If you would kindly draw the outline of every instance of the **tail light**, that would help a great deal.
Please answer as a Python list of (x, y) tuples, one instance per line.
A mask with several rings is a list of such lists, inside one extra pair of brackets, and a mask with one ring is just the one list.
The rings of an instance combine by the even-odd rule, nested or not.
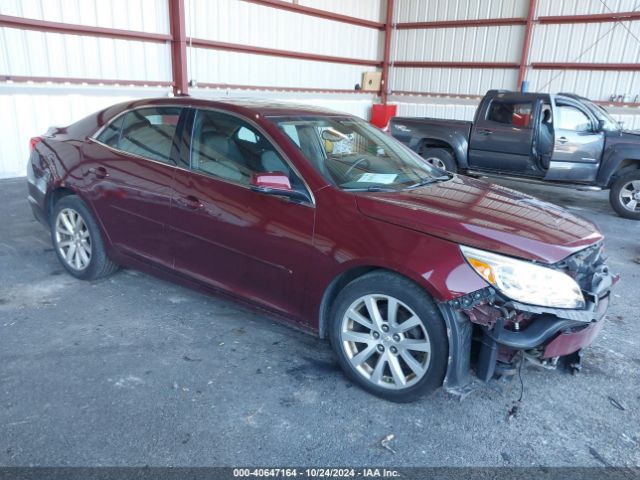
[(34, 137), (33, 136), (30, 140), (30, 152), (33, 152), (40, 141), (42, 141), (42, 137), (38, 136)]

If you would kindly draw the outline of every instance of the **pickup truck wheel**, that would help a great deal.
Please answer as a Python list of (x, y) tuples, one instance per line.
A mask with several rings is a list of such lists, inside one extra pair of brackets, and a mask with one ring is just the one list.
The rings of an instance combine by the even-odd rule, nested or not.
[(426, 162), (436, 167), (454, 173), (458, 172), (456, 162), (452, 153), (446, 149), (442, 148), (426, 148), (421, 152), (421, 156), (426, 160)]
[(331, 313), (330, 336), (332, 345), (340, 365), (348, 377), (370, 393), (394, 402), (410, 402), (441, 387), (446, 370), (448, 339), (443, 319), (433, 300), (422, 288), (405, 278), (395, 274), (379, 271), (367, 274), (348, 284), (336, 298)]
[(610, 191), (610, 202), (614, 210), (622, 217), (636, 220), (640, 220), (640, 170), (635, 170), (617, 178), (613, 184)]

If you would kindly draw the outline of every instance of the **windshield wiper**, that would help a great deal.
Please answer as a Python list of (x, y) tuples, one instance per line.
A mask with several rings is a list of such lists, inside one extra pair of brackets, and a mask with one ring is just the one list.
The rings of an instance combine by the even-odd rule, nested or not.
[(399, 190), (396, 188), (390, 187), (386, 185), (380, 184), (372, 184), (365, 188), (344, 188), (344, 190), (349, 191), (356, 191), (364, 192), (362, 191), (371, 192), (396, 192)]
[(451, 174), (446, 174), (448, 175), (444, 175), (436, 177), (422, 178), (416, 183), (407, 188), (415, 188), (424, 186), (439, 182), (446, 181), (452, 178), (454, 176)]

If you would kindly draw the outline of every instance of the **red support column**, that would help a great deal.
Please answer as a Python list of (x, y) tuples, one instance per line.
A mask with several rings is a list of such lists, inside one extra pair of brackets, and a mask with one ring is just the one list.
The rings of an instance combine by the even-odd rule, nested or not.
[(393, 16), (394, 4), (394, 0), (387, 0), (386, 11), (386, 18), (384, 28), (385, 33), (384, 48), (382, 68), (381, 83), (380, 90), (381, 102), (383, 105), (387, 105), (388, 89), (388, 83), (390, 64), (390, 56), (391, 40)]
[(525, 34), (522, 51), (519, 68), (519, 72), (517, 84), (517, 89), (522, 90), (522, 84), (525, 78), (526, 73), (527, 61), (529, 53), (533, 29), (534, 20), (537, 3), (537, 0), (529, 0), (529, 8), (525, 30)]
[(171, 38), (171, 55), (172, 65), (173, 91), (175, 95), (188, 95), (187, 55), (186, 54), (186, 30), (184, 0), (168, 0), (169, 4), (169, 15)]

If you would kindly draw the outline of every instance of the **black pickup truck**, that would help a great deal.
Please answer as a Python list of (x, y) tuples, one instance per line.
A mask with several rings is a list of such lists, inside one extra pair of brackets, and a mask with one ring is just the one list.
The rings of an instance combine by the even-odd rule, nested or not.
[(563, 93), (557, 94), (527, 93), (491, 90), (484, 97), (475, 114), (473, 122), (426, 118), (394, 117), (390, 123), (390, 133), (422, 156), (426, 161), (446, 170), (474, 175), (508, 177), (526, 181), (573, 187), (583, 190), (597, 190), (610, 189), (610, 202), (615, 211), (623, 217), (640, 220), (640, 132), (625, 131), (603, 108), (590, 100), (576, 95)]

